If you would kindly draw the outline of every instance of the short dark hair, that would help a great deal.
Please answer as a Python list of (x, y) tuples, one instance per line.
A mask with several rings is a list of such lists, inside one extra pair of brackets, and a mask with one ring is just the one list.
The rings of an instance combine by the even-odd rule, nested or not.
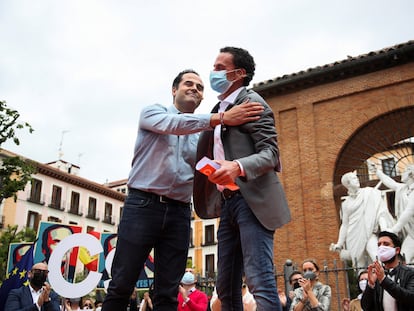
[(233, 47), (225, 47), (221, 49), (220, 50), (221, 53), (228, 53), (232, 54), (233, 58), (233, 63), (235, 67), (235, 69), (242, 68), (246, 70), (246, 76), (243, 81), (243, 85), (245, 86), (249, 85), (250, 82), (253, 78), (255, 70), (255, 63), (253, 58), (249, 53), (247, 50), (241, 48)]
[(175, 79), (173, 81), (172, 87), (177, 89), (179, 84), (181, 81), (184, 74), (191, 73), (196, 74), (198, 76), (200, 75), (195, 71), (192, 69), (187, 69), (182, 71), (175, 77)]
[(392, 241), (394, 245), (394, 247), (399, 247), (401, 248), (402, 243), (400, 238), (394, 233), (386, 231), (381, 231), (378, 236), (378, 238), (383, 237), (385, 236), (390, 238)]
[(358, 278), (358, 282), (359, 281), (362, 274), (367, 273), (368, 273), (368, 270), (361, 270), (360, 272), (359, 270), (358, 276), (357, 280)]
[(297, 275), (301, 275), (302, 277), (302, 272), (301, 272), (298, 270), (294, 270), (289, 276), (289, 283), (292, 283), (292, 280), (293, 276)]

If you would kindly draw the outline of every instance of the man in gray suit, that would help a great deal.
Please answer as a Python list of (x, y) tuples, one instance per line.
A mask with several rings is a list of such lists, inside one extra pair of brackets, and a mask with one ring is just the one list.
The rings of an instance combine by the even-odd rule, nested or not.
[[(212, 89), (220, 93), (219, 102), (212, 110), (220, 114), (236, 105), (241, 105), (247, 101), (260, 102), (265, 107), (260, 119), (238, 126), (217, 125), (214, 131), (202, 133), (198, 143), (197, 160), (205, 156), (215, 160), (221, 167), (208, 177), (196, 171), (194, 183), (194, 203), (197, 214), (202, 218), (221, 217), (218, 232), (218, 274), (216, 286), (219, 298), (222, 304), (222, 310), (242, 310), (241, 288), (243, 271), (246, 277), (246, 283), (256, 299), (258, 310), (281, 310), (273, 268), (273, 237), (275, 230), (290, 221), (290, 213), (282, 186), (276, 172), (280, 170), (279, 155), (273, 112), (261, 96), (246, 88), (254, 76), (255, 64), (253, 58), (245, 49), (226, 47), (221, 49), (210, 75), (210, 82)], [(237, 184), (238, 190), (230, 190), (224, 186), (233, 183)]]

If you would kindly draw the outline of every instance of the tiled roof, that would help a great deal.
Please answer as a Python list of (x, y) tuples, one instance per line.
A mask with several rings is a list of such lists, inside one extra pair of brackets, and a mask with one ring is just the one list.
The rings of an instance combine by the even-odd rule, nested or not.
[(414, 61), (414, 39), (407, 42), (399, 44), (376, 51), (371, 52), (354, 57), (350, 56), (346, 59), (321, 66), (319, 66), (295, 73), (286, 75), (254, 84), (252, 89), (264, 96), (273, 95), (286, 93), (309, 87), (331, 82), (384, 69)]

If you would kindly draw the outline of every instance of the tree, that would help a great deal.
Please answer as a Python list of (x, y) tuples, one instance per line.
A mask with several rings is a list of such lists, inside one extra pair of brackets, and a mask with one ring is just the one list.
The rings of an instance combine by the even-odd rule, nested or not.
[(20, 115), (17, 110), (12, 109), (7, 106), (5, 101), (0, 101), (0, 146), (5, 142), (11, 138), (17, 146), (21, 143), (16, 135), (16, 129), (20, 129), (27, 128), (31, 134), (34, 131), (30, 124), (26, 122), (22, 123), (17, 123), (17, 119), (21, 116)]
[(8, 225), (6, 229), (1, 233), (0, 238), (0, 283), (2, 283), (5, 277), (6, 273), (8, 255), (9, 247), (10, 243), (24, 242), (31, 242), (35, 241), (36, 237), (36, 231), (32, 229), (28, 228), (24, 228), (18, 232), (18, 226), (16, 225), (12, 226)]
[[(29, 162), (17, 156), (15, 157), (5, 157), (2, 162), (3, 162), (0, 170), (0, 204), (5, 198), (13, 197), (16, 201), (17, 197), (16, 194), (19, 190), (23, 190), (28, 182), (31, 180), (31, 175), (36, 172), (35, 166)], [(8, 107), (7, 106), (5, 101), (0, 101), (0, 146), (7, 141), (11, 139), (16, 145), (20, 145), (20, 141), (16, 135), (16, 131), (26, 128), (31, 134), (34, 130), (28, 122), (19, 123), (17, 121), (20, 115), (17, 111)]]

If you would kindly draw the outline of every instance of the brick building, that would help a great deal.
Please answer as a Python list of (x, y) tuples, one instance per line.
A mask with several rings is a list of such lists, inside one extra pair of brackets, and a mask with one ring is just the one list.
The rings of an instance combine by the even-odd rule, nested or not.
[[(340, 207), (340, 197), (345, 194), (345, 189), (340, 184), (340, 178), (344, 173), (355, 170), (361, 172), (366, 165), (366, 160), (399, 142), (414, 136), (414, 40), (405, 43), (348, 59), (256, 84), (252, 87), (265, 98), (274, 110), (284, 171), (280, 174), (292, 213), (292, 221), (275, 234), (275, 264), (279, 273), (287, 258), (300, 264), (302, 260), (309, 257), (316, 258), (319, 262), (339, 260), (338, 254), (329, 251), (329, 245), (337, 239), (340, 223), (339, 211)], [(360, 186), (368, 186), (368, 182)]]

